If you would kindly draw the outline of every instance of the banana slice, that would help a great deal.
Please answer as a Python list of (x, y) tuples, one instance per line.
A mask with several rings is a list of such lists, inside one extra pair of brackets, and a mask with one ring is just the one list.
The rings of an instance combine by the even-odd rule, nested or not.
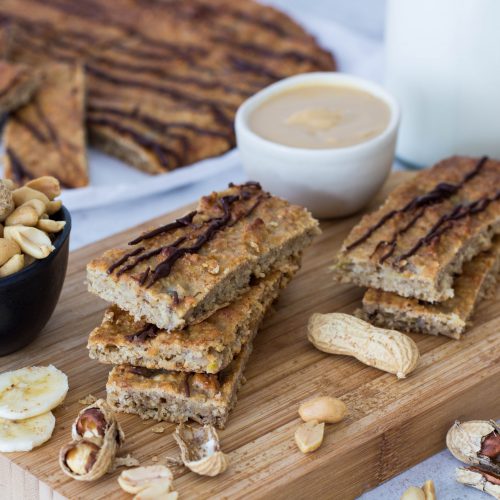
[(47, 441), (51, 436), (53, 432), (55, 424), (55, 418), (51, 411), (31, 418), (20, 420), (11, 420), (0, 418), (0, 452), (10, 452), (29, 451)]
[(55, 367), (51, 365), (46, 367), (41, 366), (28, 367), (0, 374), (0, 418), (15, 420), (25, 419), (46, 413), (60, 404), (64, 399), (68, 390), (68, 380), (66, 375)]

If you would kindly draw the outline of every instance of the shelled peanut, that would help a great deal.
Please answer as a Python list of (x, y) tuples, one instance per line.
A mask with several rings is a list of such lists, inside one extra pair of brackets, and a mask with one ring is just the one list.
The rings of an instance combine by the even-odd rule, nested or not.
[(29, 181), (24, 187), (18, 187), (10, 180), (6, 179), (0, 180), (0, 278), (8, 276), (19, 271), (37, 259), (44, 259), (54, 250), (53, 241), (55, 234), (60, 232), (65, 226), (66, 221), (57, 221), (49, 218), (62, 207), (62, 202), (54, 199), (61, 194), (59, 181), (55, 178), (50, 176), (45, 176)]

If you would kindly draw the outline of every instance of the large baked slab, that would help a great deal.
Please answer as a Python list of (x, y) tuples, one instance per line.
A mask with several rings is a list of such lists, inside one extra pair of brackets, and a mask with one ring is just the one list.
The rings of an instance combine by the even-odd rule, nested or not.
[(500, 267), (500, 238), (497, 237), (489, 250), (482, 252), (469, 261), (465, 263), (461, 274), (455, 277), (453, 286), (454, 290), (454, 297), (441, 303), (431, 304), (412, 298), (405, 298), (392, 293), (374, 289), (368, 289), (363, 298), (363, 308), (359, 315), (373, 324), (391, 329), (437, 335), (445, 335), (458, 340), (470, 324), (470, 319), (478, 303), (495, 291)]
[(88, 343), (90, 357), (109, 364), (124, 364), (149, 368), (193, 372), (217, 373), (226, 367), (250, 339), (268, 308), (298, 269), (299, 263), (291, 262), (279, 271), (274, 271), (251, 286), (248, 292), (226, 307), (219, 310), (202, 322), (179, 331), (167, 332), (143, 321), (137, 322), (127, 313), (112, 305), (105, 313), (102, 324), (91, 332)]
[[(253, 344), (254, 348), (245, 371), (247, 382), (240, 390), (237, 404), (225, 429), (220, 432), (223, 450), (230, 454), (231, 466), (224, 474), (214, 478), (203, 478), (185, 470), (176, 474), (175, 485), (182, 498), (229, 498), (233, 499), (286, 498), (351, 499), (444, 448), (446, 432), (456, 418), (463, 420), (499, 417), (500, 410), (500, 296), (479, 304), (474, 325), (460, 341), (426, 335), (411, 334), (422, 354), (421, 366), (405, 381), (364, 365), (351, 358), (329, 355), (313, 348), (306, 338), (307, 319), (314, 312), (352, 312), (360, 306), (363, 290), (349, 285), (333, 285), (327, 269), (336, 250), (360, 217), (356, 216), (347, 219), (321, 222), (323, 233), (304, 255), (302, 269), (283, 292), (275, 306), (275, 313), (265, 321)], [(36, 341), (21, 351), (1, 359), (2, 369), (16, 368), (28, 364), (54, 364), (69, 375), (70, 389), (64, 405), (55, 412), (57, 419), (54, 435), (48, 443), (30, 453), (0, 455), (0, 498), (5, 499), (38, 498), (102, 499), (127, 499), (117, 486), (118, 470), (93, 483), (74, 482), (59, 470), (57, 459), (59, 448), (69, 440), (71, 423), (82, 406), (77, 401), (89, 394), (104, 398), (109, 367), (88, 358), (86, 344), (89, 332), (99, 324), (106, 305), (84, 289), (85, 265), (109, 247), (123, 245), (142, 229), (164, 223), (187, 212), (185, 208), (143, 226), (127, 231), (72, 253), (64, 288), (53, 318)], [(327, 427), (322, 448), (305, 457), (295, 446), (293, 434), (300, 421), (297, 412), (298, 404), (315, 394), (330, 394), (345, 400), (350, 412), (343, 422)], [(175, 426), (166, 423), (163, 435), (151, 432), (156, 423), (144, 424), (138, 416), (119, 414), (127, 439), (124, 453), (131, 453), (145, 465), (151, 465), (153, 456), (162, 462), (166, 456), (176, 456), (179, 450), (170, 435)], [(406, 177), (401, 174), (391, 179), (390, 188)]]
[(266, 193), (258, 183), (250, 182), (239, 186), (230, 185), (227, 190), (202, 197), (196, 209), (168, 224), (137, 235), (126, 248), (111, 249), (88, 264), (87, 271), (89, 290), (131, 314), (138, 321), (143, 319), (163, 329), (170, 331), (199, 322), (230, 303), (247, 290), (252, 277), (260, 277), (283, 266), (287, 267), (289, 259), (300, 254), (319, 232), (318, 223), (306, 209)]
[(21, 184), (37, 177), (48, 175), (56, 177), (64, 187), (81, 187), (88, 184), (88, 177), (86, 151), (85, 116), (85, 82), (83, 66), (55, 63), (50, 63), (41, 67), (42, 79), (35, 93), (30, 101), (10, 114), (4, 130), (3, 139), (6, 153), (4, 175)]
[(310, 35), (288, 16), (273, 8), (251, 0), (232, 2), (225, 0), (79, 0), (3, 0), (0, 5), (0, 25), (13, 25), (10, 55), (15, 60), (37, 64), (50, 60), (66, 62), (84, 60), (88, 79), (88, 123), (91, 139), (99, 148), (147, 172), (162, 173), (226, 151), (234, 146), (233, 119), (237, 108), (244, 100), (272, 82), (298, 73), (335, 70), (335, 64), (331, 55), (320, 47)]
[(456, 156), (442, 161), (430, 169), (422, 171), (407, 183), (395, 190), (378, 210), (364, 217), (353, 229), (343, 244), (334, 264), (334, 276), (340, 282), (349, 282), (431, 302), (440, 302), (453, 297), (453, 276), (461, 270), (463, 264), (479, 252), (488, 248), (494, 235), (500, 232), (500, 161), (486, 158), (470, 158)]

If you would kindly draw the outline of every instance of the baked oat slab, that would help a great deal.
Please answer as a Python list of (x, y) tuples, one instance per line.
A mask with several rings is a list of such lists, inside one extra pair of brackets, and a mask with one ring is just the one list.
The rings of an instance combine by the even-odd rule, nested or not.
[(293, 205), (264, 191), (256, 182), (237, 186), (232, 185), (225, 191), (202, 198), (196, 210), (173, 222), (144, 234), (129, 243), (129, 248), (109, 250), (87, 265), (87, 278), (90, 291), (127, 311), (137, 320), (144, 320), (168, 331), (199, 322), (233, 301), (247, 290), (252, 276), (261, 277), (273, 269), (279, 269), (290, 257), (299, 255), (319, 232), (318, 223), (304, 208)]
[(236, 403), (237, 392), (242, 382), (244, 369), (252, 348), (251, 342), (246, 342), (240, 353), (227, 368), (216, 374), (191, 373), (162, 370), (154, 370), (126, 365), (117, 366), (110, 372), (106, 387), (108, 402), (115, 411), (137, 414), (146, 419), (163, 420), (173, 422), (184, 422), (190, 419), (200, 423), (209, 424), (224, 428), (230, 411)]
[(490, 247), (493, 236), (500, 231), (500, 162), (486, 158), (452, 157), (442, 161), (429, 170), (424, 170), (390, 194), (386, 201), (377, 211), (365, 216), (351, 232), (345, 241), (333, 267), (335, 279), (341, 282), (348, 282), (393, 292), (405, 297), (414, 297), (430, 302), (442, 301), (453, 297), (453, 275), (460, 272), (464, 263), (480, 252)]
[(88, 344), (90, 357), (104, 363), (133, 365), (153, 369), (161, 369), (194, 372), (216, 373), (225, 368), (240, 351), (245, 343), (249, 341), (270, 305), (277, 297), (280, 291), (288, 282), (299, 267), (298, 263), (291, 262), (278, 271), (274, 271), (251, 286), (250, 290), (230, 305), (217, 311), (203, 322), (190, 326), (185, 329), (169, 333), (143, 321), (137, 322), (127, 313), (112, 305), (105, 314), (102, 324), (90, 334)]
[(5, 158), (5, 176), (21, 184), (39, 176), (50, 175), (56, 177), (64, 187), (80, 187), (88, 184), (84, 120), (85, 98), (85, 85), (82, 65), (70, 65), (51, 63), (42, 67), (42, 80), (31, 101), (10, 115), (6, 125), (4, 134)]
[(470, 261), (464, 264), (462, 273), (454, 279), (454, 297), (443, 302), (434, 304), (425, 303), (417, 299), (401, 297), (393, 293), (374, 289), (368, 289), (363, 298), (363, 310), (358, 314), (371, 323), (385, 328), (436, 335), (441, 334), (452, 338), (459, 339), (466, 328), (476, 306), (481, 300), (495, 291), (500, 265), (500, 239), (497, 236), (491, 249), (480, 253)]
[(15, 109), (24, 104), (30, 99), (40, 82), (40, 73), (30, 68), (23, 64), (14, 64), (4, 61), (0, 61), (0, 115)]

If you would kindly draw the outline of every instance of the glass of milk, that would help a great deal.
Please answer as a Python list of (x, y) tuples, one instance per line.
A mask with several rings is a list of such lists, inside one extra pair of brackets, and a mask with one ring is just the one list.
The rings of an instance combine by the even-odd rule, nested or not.
[(388, 0), (386, 30), (386, 87), (400, 101), (402, 116), (396, 153), (399, 159), (413, 167), (427, 167), (445, 157), (456, 154), (477, 156), (484, 155), (500, 158), (500, 0)]

